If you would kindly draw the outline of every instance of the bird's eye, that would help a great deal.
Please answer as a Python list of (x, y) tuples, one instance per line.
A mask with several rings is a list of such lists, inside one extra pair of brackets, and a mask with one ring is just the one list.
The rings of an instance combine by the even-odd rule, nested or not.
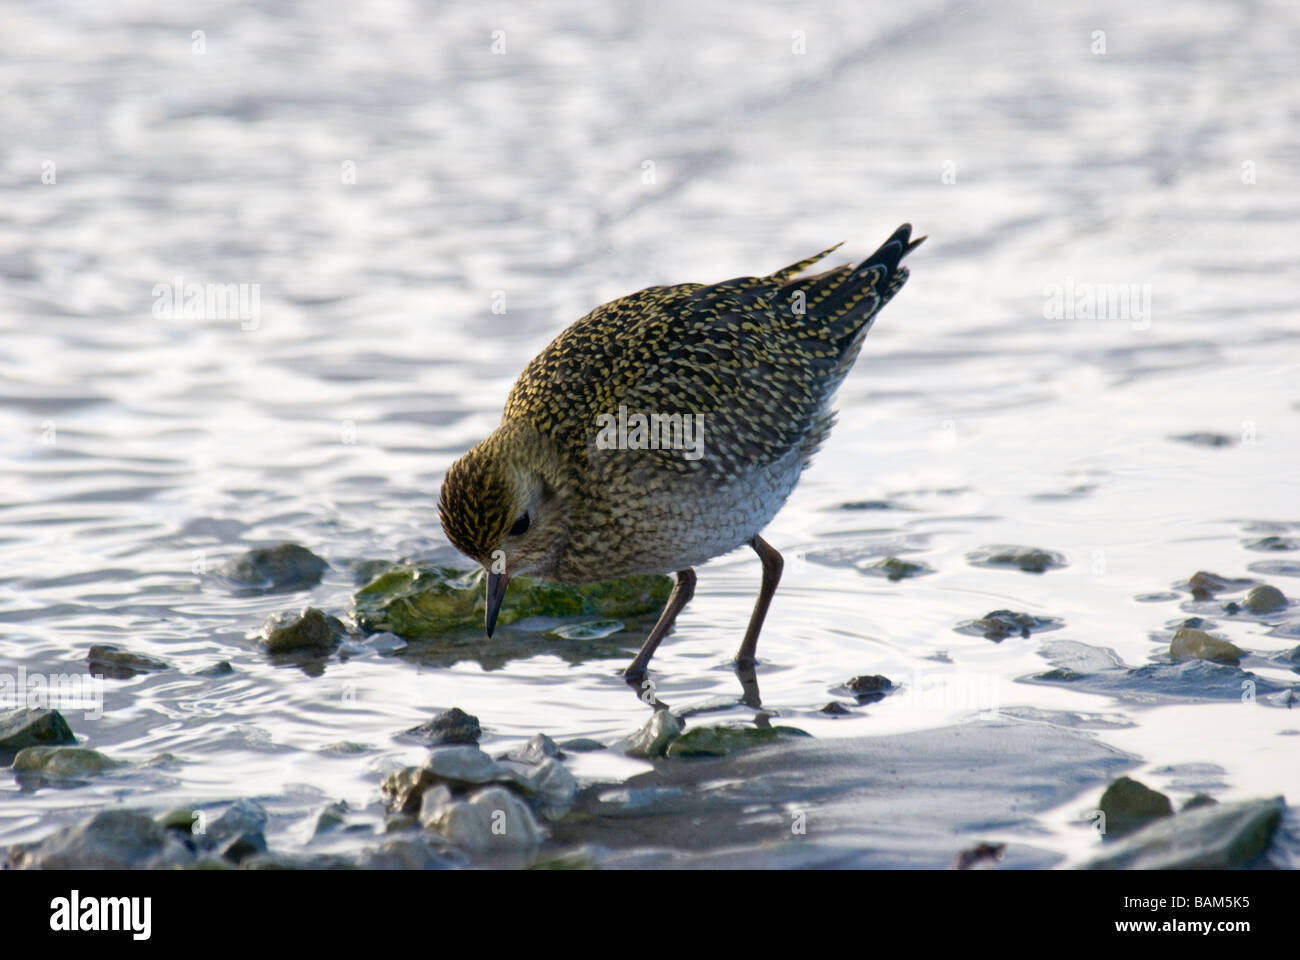
[(509, 531), (509, 535), (513, 537), (520, 536), (528, 531), (530, 524), (530, 519), (528, 514), (524, 513), (521, 517), (517, 519)]

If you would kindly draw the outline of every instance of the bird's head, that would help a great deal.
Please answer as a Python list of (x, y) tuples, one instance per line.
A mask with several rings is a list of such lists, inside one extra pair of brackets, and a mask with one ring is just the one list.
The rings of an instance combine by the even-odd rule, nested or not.
[(532, 426), (509, 420), (452, 465), (443, 481), (438, 508), (444, 533), (459, 550), (482, 565), (487, 573), (486, 630), (491, 637), (510, 578), (522, 574), (546, 577), (568, 540), (566, 480), (554, 448)]

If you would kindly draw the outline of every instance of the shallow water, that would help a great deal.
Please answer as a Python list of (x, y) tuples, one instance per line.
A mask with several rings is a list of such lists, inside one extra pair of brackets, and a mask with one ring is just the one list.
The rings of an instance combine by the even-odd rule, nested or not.
[[(103, 717), (67, 713), (83, 743), (127, 761), (174, 753), (180, 763), (34, 791), (0, 777), (0, 845), (37, 838), (99, 803), (160, 808), (259, 797), (272, 813), (272, 848), (302, 845), (322, 804), (341, 799), (377, 818), (381, 773), (423, 753), (393, 735), (454, 704), (482, 718), (490, 753), (540, 732), (612, 742), (648, 713), (617, 677), (640, 637), (614, 656), (575, 663), (544, 653), (486, 670), (473, 660), (434, 669), (404, 655), (336, 656), (319, 672), (270, 661), (249, 637), (269, 614), (309, 604), (343, 615), (361, 559), (450, 556), (434, 508), (444, 468), (493, 427), (514, 375), (552, 336), (597, 303), (648, 285), (768, 272), (842, 239), (844, 258), (864, 256), (905, 219), (931, 238), (910, 260), (913, 279), (881, 316), (840, 396), (840, 425), (765, 537), (787, 555), (786, 574), (759, 647), (764, 705), (820, 738), (933, 728), (997, 710), (1035, 722), (1080, 723), (1142, 762), (1131, 775), (1174, 796), (1300, 796), (1299, 714), (1260, 698), (1150, 703), (1022, 680), (1051, 668), (1040, 646), (1068, 640), (1111, 649), (1129, 666), (1161, 661), (1172, 625), (1207, 608), (1169, 590), (1198, 570), (1263, 579), (1300, 597), (1300, 552), (1250, 549), (1262, 536), (1300, 537), (1295, 481), (1300, 452), (1300, 188), (1294, 60), (1300, 16), (1286, 4), (1102, 4), (1086, 14), (1021, 3), (746, 5), (745, 17), (676, 2), (643, 14), (565, 3), (544, 8), (388, 3), (263, 9), (253, 3), (171, 7), (140, 2), (99, 9), (55, 2), (10, 5), (0, 61), (6, 150), (0, 174), (0, 443), (0, 672), (81, 673), (90, 644), (113, 643), (166, 660), (175, 669), (105, 682)], [(659, 695), (676, 707), (739, 693), (730, 667), (760, 576), (748, 550), (703, 567), (695, 599), (653, 661)], [(288, 540), (307, 546), (333, 565), (319, 588), (290, 595), (235, 596), (211, 571), (246, 547)], [(257, 317), (158, 317), (154, 285), (258, 284)], [(1300, 608), (1271, 617), (1213, 616), (1218, 633), (1265, 657), (1300, 643)], [(1000, 607), (1063, 619), (1061, 629), (995, 643), (954, 629)], [(1089, 794), (1054, 811), (1040, 844), (1077, 858), (1095, 847)], [(1052, 286), (1102, 294), (1136, 284), (1135, 312), (1049, 319)], [(1068, 565), (1039, 575), (972, 565), (967, 555), (999, 543), (1059, 551)], [(851, 675), (888, 675), (901, 690), (837, 720), (817, 712)], [(648, 765), (603, 751), (570, 762), (579, 777), (622, 778)], [(930, 565), (933, 574), (892, 583), (857, 568), (888, 553)], [(1244, 668), (1285, 686), (1296, 674), (1256, 656)], [(223, 659), (236, 671), (217, 680), (188, 675)], [(1205, 431), (1227, 438), (1219, 447), (1171, 439)], [(336, 755), (323, 749), (342, 740), (369, 745), (367, 753)], [(505, 54), (492, 54), (492, 30), (505, 30)], [(858, 501), (887, 501), (891, 509), (842, 509)], [(335, 847), (374, 842), (349, 833)]]

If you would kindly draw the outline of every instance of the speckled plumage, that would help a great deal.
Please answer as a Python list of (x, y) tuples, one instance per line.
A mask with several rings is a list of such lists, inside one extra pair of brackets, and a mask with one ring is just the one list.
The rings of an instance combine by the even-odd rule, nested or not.
[[(451, 466), (443, 486), (440, 507), (443, 529), (458, 549), (489, 567), (494, 561), (509, 574), (526, 573), (564, 582), (587, 582), (629, 574), (679, 571), (751, 541), (776, 514), (833, 424), (830, 399), (855, 360), (873, 318), (907, 280), (908, 272), (898, 261), (921, 241), (910, 241), (910, 225), (903, 225), (868, 260), (800, 279), (799, 275), (835, 247), (767, 276), (649, 288), (600, 306), (565, 330), (527, 366), (510, 393), (497, 431)], [(631, 413), (704, 416), (702, 457), (691, 460), (678, 449), (600, 449), (598, 416), (616, 414), (621, 404)], [(508, 532), (526, 513), (529, 530), (515, 537)]]

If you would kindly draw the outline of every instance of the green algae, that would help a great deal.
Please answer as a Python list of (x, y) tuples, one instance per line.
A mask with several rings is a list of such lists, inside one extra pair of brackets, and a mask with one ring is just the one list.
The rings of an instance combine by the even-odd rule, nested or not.
[[(382, 573), (355, 594), (356, 624), (367, 632), (388, 630), (407, 640), (429, 639), (457, 630), (483, 627), (485, 615), (485, 594), (483, 569), (466, 572), (449, 567), (399, 564)], [(663, 606), (673, 585), (670, 577), (643, 575), (579, 586), (564, 585), (525, 576), (512, 579), (497, 622), (504, 626), (530, 616), (593, 616), (615, 618), (658, 612)]]
[(725, 756), (738, 751), (769, 744), (783, 739), (810, 737), (808, 733), (797, 728), (782, 726), (764, 728), (721, 726), (707, 726), (693, 729), (671, 742), (666, 749), (668, 758)]
[(115, 760), (93, 749), (70, 746), (32, 746), (19, 751), (14, 759), (13, 768), (15, 772), (38, 772), (52, 778), (67, 779), (92, 775), (127, 765), (124, 761)]

